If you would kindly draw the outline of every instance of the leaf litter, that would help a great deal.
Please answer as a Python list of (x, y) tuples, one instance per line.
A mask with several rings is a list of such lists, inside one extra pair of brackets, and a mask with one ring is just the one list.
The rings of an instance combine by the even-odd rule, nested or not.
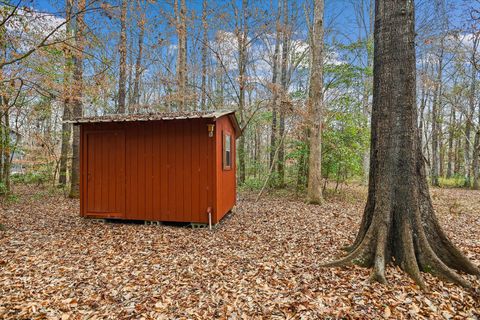
[[(314, 319), (322, 318), (373, 319), (381, 318), (402, 319), (480, 319), (480, 280), (464, 275), (473, 283), (474, 289), (465, 289), (425, 274), (430, 291), (424, 293), (399, 268), (389, 267), (387, 273), (388, 286), (369, 282), (370, 270), (355, 266), (342, 268), (318, 268), (321, 263), (342, 255), (341, 247), (352, 242), (359, 224), (365, 200), (365, 187), (347, 185), (340, 194), (332, 196), (321, 206), (309, 205), (292, 197), (268, 196), (255, 204), (253, 194), (242, 194), (235, 210), (212, 231), (173, 226), (105, 222), (80, 218), (78, 201), (65, 198), (61, 195), (39, 195), (35, 188), (19, 186), (17, 191), (20, 195), (19, 202), (1, 205), (0, 218), (7, 231), (0, 231), (0, 318), (7, 319)], [(476, 263), (480, 264), (480, 192), (457, 189), (433, 189), (432, 195), (439, 219), (452, 240)]]

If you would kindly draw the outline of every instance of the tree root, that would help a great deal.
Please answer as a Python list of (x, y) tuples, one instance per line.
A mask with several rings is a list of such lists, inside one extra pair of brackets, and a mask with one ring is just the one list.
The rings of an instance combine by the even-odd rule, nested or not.
[[(373, 267), (370, 279), (371, 281), (386, 284), (385, 268), (391, 261), (396, 264), (409, 275), (422, 290), (428, 289), (423, 277), (421, 271), (432, 273), (442, 279), (467, 288), (471, 288), (471, 283), (459, 275), (455, 270), (462, 271), (470, 274), (479, 275), (479, 269), (451, 243), (439, 226), (433, 230), (429, 229), (428, 234), (435, 239), (441, 239), (442, 247), (436, 246), (435, 248), (431, 245), (421, 221), (421, 216), (418, 211), (413, 214), (413, 219), (400, 219), (397, 231), (399, 236), (392, 241), (390, 232), (385, 221), (377, 220), (372, 222), (361, 240), (346, 248), (352, 250), (344, 257), (321, 265), (320, 267), (337, 267), (355, 264), (367, 267)], [(437, 248), (442, 253), (448, 250), (449, 256), (447, 260), (442, 259), (444, 255), (440, 255), (433, 249)], [(382, 217), (388, 218), (388, 214)], [(394, 247), (388, 248), (389, 245)]]

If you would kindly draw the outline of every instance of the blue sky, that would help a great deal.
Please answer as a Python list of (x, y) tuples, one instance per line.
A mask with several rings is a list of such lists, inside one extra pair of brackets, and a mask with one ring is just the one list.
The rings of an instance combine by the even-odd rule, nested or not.
[[(360, 0), (325, 0), (325, 21), (326, 25), (332, 25), (337, 32), (339, 34), (353, 39), (358, 36), (359, 29), (355, 20), (355, 14), (353, 6), (354, 1), (358, 4)], [(447, 0), (447, 10), (451, 18), (451, 22), (455, 25), (461, 25), (465, 17), (462, 8), (472, 3), (472, 1), (464, 0)], [(65, 1), (47, 0), (34, 0), (32, 1), (24, 1), (25, 5), (31, 6), (39, 10), (62, 15)], [(201, 11), (202, 0), (187, 0), (187, 6), (189, 10), (194, 10), (200, 14)], [(432, 7), (436, 0), (417, 0), (416, 4), (418, 8), (417, 12), (423, 10), (428, 7)], [(168, 1), (162, 0), (151, 6), (154, 9), (162, 9), (171, 11), (171, 4), (173, 0)], [(268, 11), (271, 1), (275, 4), (275, 0), (259, 1), (260, 0), (250, 2), (261, 8), (263, 4)], [(220, 2), (214, 1), (209, 1), (209, 6), (214, 7)], [(108, 2), (112, 4), (118, 3), (121, 1), (117, 0)], [(111, 24), (113, 22), (105, 20), (105, 23)], [(229, 2), (229, 0), (223, 0), (221, 3)], [(151, 12), (152, 17), (157, 12)], [(241, 0), (236, 0), (239, 5)], [(295, 0), (289, 0), (291, 4)]]

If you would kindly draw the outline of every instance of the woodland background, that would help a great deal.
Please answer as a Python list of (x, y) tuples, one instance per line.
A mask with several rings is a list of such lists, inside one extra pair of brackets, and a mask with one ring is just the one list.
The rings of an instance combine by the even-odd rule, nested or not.
[[(268, 188), (288, 188), (302, 194), (307, 186), (309, 123), (307, 105), (311, 59), (310, 51), (313, 3), (309, 1), (184, 1), (123, 0), (115, 1), (78, 0), (54, 1), (0, 1), (0, 87), (1, 91), (0, 126), (0, 193), (13, 196), (12, 181), (29, 182), (63, 187), (76, 197), (75, 185), (77, 168), (73, 166), (78, 135), (71, 125), (61, 122), (76, 116), (115, 113), (139, 113), (160, 111), (234, 109), (244, 131), (238, 142), (238, 184), (245, 189), (259, 189), (270, 173)], [(478, 1), (433, 0), (416, 2), (418, 123), (431, 183), (437, 186), (454, 186), (479, 189), (480, 131), (480, 112), (478, 80), (480, 35), (478, 22), (480, 5)], [(327, 1), (325, 6), (324, 89), (324, 104), (322, 128), (322, 173), (325, 185), (333, 182), (333, 187), (350, 180), (366, 182), (368, 176), (370, 115), (372, 99), (373, 39), (373, 1), (368, 0)]]

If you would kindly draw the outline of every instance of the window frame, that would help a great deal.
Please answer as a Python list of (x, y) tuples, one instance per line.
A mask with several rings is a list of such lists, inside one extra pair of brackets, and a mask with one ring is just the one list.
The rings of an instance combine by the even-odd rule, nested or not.
[[(233, 164), (233, 156), (232, 139), (232, 135), (231, 133), (227, 131), (223, 131), (222, 138), (222, 159), (222, 164), (223, 170), (227, 171), (228, 170), (232, 170)], [(229, 149), (228, 151), (230, 155), (229, 162), (228, 166), (227, 163), (227, 136), (229, 139)]]

